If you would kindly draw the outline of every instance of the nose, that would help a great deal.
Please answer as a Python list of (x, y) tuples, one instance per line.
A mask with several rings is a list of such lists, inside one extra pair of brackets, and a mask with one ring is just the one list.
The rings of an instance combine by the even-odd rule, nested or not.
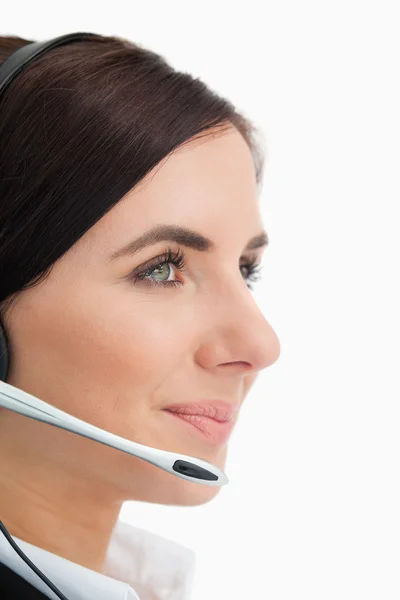
[(207, 301), (206, 317), (202, 319), (202, 336), (203, 342), (198, 351), (197, 359), (205, 366), (209, 368), (220, 366), (246, 374), (258, 372), (272, 365), (278, 360), (280, 353), (280, 343), (277, 335), (263, 314), (254, 297), (253, 292), (249, 290), (244, 280), (237, 282), (229, 283), (220, 281), (218, 292)]

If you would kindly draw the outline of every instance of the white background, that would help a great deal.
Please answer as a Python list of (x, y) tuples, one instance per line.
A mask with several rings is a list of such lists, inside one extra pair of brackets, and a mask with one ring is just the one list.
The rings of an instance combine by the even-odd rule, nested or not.
[(192, 600), (400, 599), (399, 377), (400, 299), (399, 289), (400, 25), (398, 2), (339, 0), (331, 1), (161, 2), (84, 2), (52, 3), (38, 0), (2, 6), (1, 35), (13, 34), (40, 40), (79, 30), (126, 37), (162, 54), (177, 69), (191, 72), (234, 103), (263, 130), (268, 152), (264, 184), (260, 199), (264, 223), (271, 240), (264, 257), (263, 278), (253, 292), (281, 341), (280, 360), (261, 374), (248, 395), (230, 441), (226, 472), (231, 481), (212, 502), (200, 507), (167, 507), (136, 502), (126, 503), (120, 518), (193, 548), (198, 558)]

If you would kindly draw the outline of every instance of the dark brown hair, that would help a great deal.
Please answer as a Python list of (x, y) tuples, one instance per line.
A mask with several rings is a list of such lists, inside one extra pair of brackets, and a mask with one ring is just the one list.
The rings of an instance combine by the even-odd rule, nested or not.
[[(163, 159), (176, 148), (194, 137), (221, 134), (233, 125), (242, 135), (252, 152), (258, 186), (262, 180), (265, 149), (256, 140), (256, 135), (262, 133), (228, 101), (212, 91), (198, 78), (175, 70), (158, 54), (120, 37), (93, 35), (86, 41), (77, 41), (48, 51), (36, 59), (21, 72), (0, 97), (0, 310), (7, 310), (18, 293), (41, 282), (50, 272), (52, 266), (64, 253), (153, 169)], [(15, 36), (0, 37), (0, 64), (17, 49), (32, 41)]]

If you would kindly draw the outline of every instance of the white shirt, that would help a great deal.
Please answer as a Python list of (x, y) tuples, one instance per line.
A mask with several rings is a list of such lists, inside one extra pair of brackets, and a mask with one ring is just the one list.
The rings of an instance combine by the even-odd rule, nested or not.
[[(111, 535), (104, 565), (104, 575), (39, 548), (12, 535), (16, 543), (28, 557), (69, 600), (186, 600), (190, 598), (194, 576), (196, 555), (192, 550), (176, 542), (118, 520)], [(52, 600), (60, 599), (17, 553), (0, 530), (0, 561), (25, 579)]]

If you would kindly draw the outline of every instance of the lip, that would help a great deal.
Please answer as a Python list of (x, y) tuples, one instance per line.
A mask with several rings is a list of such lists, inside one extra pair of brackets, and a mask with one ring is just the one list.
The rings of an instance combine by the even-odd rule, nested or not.
[(214, 445), (219, 445), (225, 443), (229, 437), (235, 424), (235, 417), (238, 407), (220, 400), (209, 400), (205, 401), (197, 401), (185, 404), (181, 403), (177, 403), (164, 408), (163, 410), (182, 423), (189, 426), (193, 434), (199, 435), (208, 442)]
[(198, 400), (188, 403), (175, 403), (167, 406), (163, 409), (169, 411), (180, 414), (204, 416), (220, 422), (228, 421), (234, 418), (238, 412), (239, 404), (234, 405), (225, 401), (217, 399), (211, 399), (209, 400)]

